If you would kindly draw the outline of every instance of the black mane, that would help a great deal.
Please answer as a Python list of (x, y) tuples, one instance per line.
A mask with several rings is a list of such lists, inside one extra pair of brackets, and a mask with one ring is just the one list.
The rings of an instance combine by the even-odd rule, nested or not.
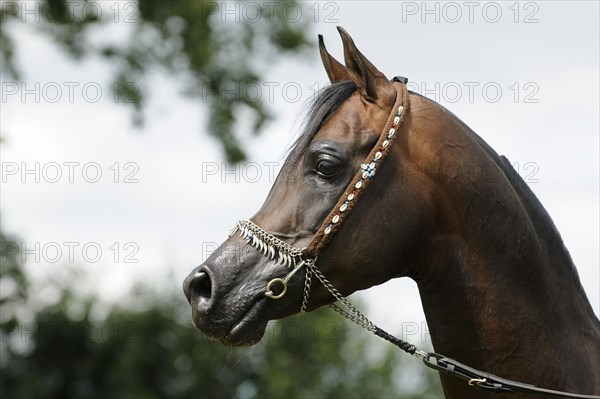
[(353, 81), (342, 81), (325, 87), (319, 91), (316, 97), (309, 107), (307, 113), (307, 118), (304, 123), (303, 132), (291, 146), (290, 154), (286, 163), (288, 165), (295, 165), (301, 158), (309, 144), (321, 127), (339, 107), (344, 102), (356, 91), (357, 87)]

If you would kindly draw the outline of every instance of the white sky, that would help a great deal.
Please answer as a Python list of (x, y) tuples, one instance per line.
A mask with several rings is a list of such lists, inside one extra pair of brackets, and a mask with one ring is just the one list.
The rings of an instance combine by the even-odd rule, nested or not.
[[(18, 234), (28, 250), (39, 244), (40, 262), (28, 253), (28, 269), (41, 280), (69, 264), (90, 272), (92, 277), (84, 287), (94, 289), (107, 299), (117, 300), (129, 290), (133, 281), (142, 278), (159, 287), (166, 281), (180, 283), (189, 271), (204, 260), (209, 249), (222, 241), (236, 220), (249, 217), (260, 207), (271, 185), (269, 162), (282, 163), (302, 105), (327, 80), (315, 48), (310, 59), (281, 56), (280, 62), (266, 72), (262, 95), (271, 101), (276, 118), (260, 137), (244, 139), (253, 163), (236, 167), (237, 175), (225, 173), (219, 145), (206, 135), (206, 114), (199, 102), (180, 95), (181, 86), (160, 73), (153, 74), (147, 125), (141, 132), (131, 128), (129, 108), (114, 103), (110, 71), (95, 59), (73, 64), (43, 37), (21, 26), (10, 26), (12, 37), (17, 38), (18, 60), (25, 82), (2, 82), (1, 130), (5, 140), (1, 152), (3, 172), (1, 211), (4, 231)], [(500, 153), (508, 156), (550, 213), (574, 259), (582, 281), (596, 314), (600, 314), (599, 293), (599, 7), (597, 2), (484, 2), (426, 3), (431, 13), (424, 13), (422, 2), (352, 2), (313, 2), (302, 17), (314, 20), (311, 37), (323, 33), (329, 51), (342, 60), (342, 47), (335, 27), (340, 24), (352, 35), (359, 48), (388, 76), (407, 75), (415, 89), (442, 103), (462, 119)], [(391, 329), (402, 329), (401, 322), (422, 324), (424, 320), (415, 283), (403, 278), (357, 295), (368, 303), (374, 320)], [(32, 174), (22, 176), (22, 166), (32, 169), (37, 161), (46, 173), (37, 184)], [(120, 36), (129, 28), (121, 23), (101, 29), (102, 34)], [(81, 173), (85, 164), (89, 180), (98, 166), (103, 173), (98, 183), (87, 183)], [(22, 101), (23, 88), (34, 90), (39, 83), (39, 103), (31, 93)], [(55, 177), (56, 163), (61, 166), (62, 178), (56, 184), (46, 181)], [(71, 184), (65, 162), (77, 162)], [(123, 258), (135, 250), (138, 263), (126, 263)], [(249, 9), (239, 8), (239, 18), (254, 18)], [(138, 183), (123, 183), (127, 174), (134, 171)], [(97, 103), (85, 99), (95, 96), (95, 86), (103, 89)], [(119, 162), (119, 183), (114, 182), (114, 163)], [(103, 251), (97, 262), (85, 262), (94, 257), (98, 247)], [(54, 263), (56, 245), (63, 249), (58, 261)], [(57, 85), (63, 96), (53, 104)], [(69, 101), (69, 85), (74, 85), (73, 100)], [(76, 246), (71, 260), (68, 245)], [(8, 172), (14, 167), (20, 168), (14, 176)], [(174, 270), (174, 281), (168, 275), (168, 270)], [(257, 164), (262, 174), (256, 179)], [(37, 299), (45, 301), (43, 290)]]

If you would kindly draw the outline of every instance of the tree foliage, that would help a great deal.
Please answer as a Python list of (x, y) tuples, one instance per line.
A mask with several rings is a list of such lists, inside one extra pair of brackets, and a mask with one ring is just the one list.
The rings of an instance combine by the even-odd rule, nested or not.
[(306, 35), (309, 21), (290, 17), (294, 10), (302, 10), (304, 6), (293, 0), (279, 0), (275, 2), (252, 2), (251, 7), (240, 1), (231, 3), (206, 0), (140, 0), (136, 2), (107, 2), (55, 0), (40, 0), (35, 2), (3, 1), (0, 10), (0, 42), (3, 61), (2, 74), (15, 79), (20, 77), (23, 68), (15, 63), (18, 39), (10, 35), (9, 28), (20, 23), (26, 25), (50, 38), (73, 60), (94, 57), (102, 59), (114, 73), (113, 79), (120, 102), (132, 106), (136, 123), (141, 125), (144, 120), (144, 107), (151, 92), (157, 93), (161, 89), (148, 87), (148, 75), (158, 69), (164, 71), (181, 85), (186, 86), (183, 90), (208, 108), (208, 130), (221, 144), (228, 161), (238, 162), (247, 158), (236, 132), (239, 127), (238, 114), (248, 110), (252, 121), (250, 130), (257, 134), (271, 117), (264, 99), (252, 97), (250, 91), (239, 89), (261, 83), (263, 74), (275, 57), (281, 57), (285, 54), (297, 54), (310, 47)]
[[(93, 295), (83, 296), (74, 292), (72, 283), (82, 276), (75, 276), (63, 282), (50, 281), (60, 293), (58, 300), (37, 310), (33, 319), (22, 318), (18, 313), (32, 309), (30, 302), (35, 294), (27, 290), (27, 281), (19, 260), (18, 248), (4, 238), (0, 255), (3, 259), (0, 286), (5, 287), (8, 280), (18, 280), (19, 294), (12, 293), (12, 316), (1, 320), (0, 327), (0, 397), (26, 399), (112, 398), (116, 399), (159, 398), (441, 398), (437, 375), (397, 350), (345, 321), (333, 312), (323, 309), (303, 316), (291, 317), (270, 325), (262, 342), (251, 348), (232, 349), (206, 338), (191, 326), (189, 319), (189, 306), (179, 292), (156, 293), (147, 288), (132, 290), (125, 306), (112, 303), (105, 317), (94, 316), (94, 307), (103, 305)], [(406, 388), (403, 373), (411, 373), (419, 383)], [(3, 295), (3, 316), (7, 301)]]

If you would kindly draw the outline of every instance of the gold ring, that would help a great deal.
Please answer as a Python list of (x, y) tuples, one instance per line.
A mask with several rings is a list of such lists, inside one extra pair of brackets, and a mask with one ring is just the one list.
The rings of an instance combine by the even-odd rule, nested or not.
[[(279, 299), (284, 296), (287, 290), (287, 285), (285, 281), (283, 279), (279, 278), (274, 278), (276, 279), (273, 279), (267, 284), (266, 289), (265, 295), (270, 298), (273, 299)], [(281, 283), (283, 287), (281, 294), (275, 295), (270, 287), (275, 283)]]

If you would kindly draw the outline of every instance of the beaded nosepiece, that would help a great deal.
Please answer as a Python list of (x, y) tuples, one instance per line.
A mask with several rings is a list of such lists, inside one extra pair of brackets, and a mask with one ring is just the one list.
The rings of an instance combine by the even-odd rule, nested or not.
[[(268, 298), (277, 299), (282, 297), (286, 294), (289, 280), (304, 266), (306, 266), (306, 275), (304, 285), (304, 294), (301, 309), (302, 314), (306, 311), (310, 291), (312, 268), (316, 259), (303, 259), (304, 249), (297, 248), (279, 239), (272, 234), (264, 230), (249, 220), (237, 221), (235, 228), (228, 234), (231, 236), (238, 232), (242, 238), (246, 240), (249, 245), (257, 249), (260, 253), (279, 264), (292, 269), (284, 278), (274, 278), (266, 285), (265, 294)], [(279, 288), (279, 292), (275, 292), (275, 287)]]
[(236, 227), (229, 233), (230, 237), (238, 231), (240, 235), (251, 246), (258, 250), (262, 254), (277, 264), (283, 265), (287, 267), (296, 266), (301, 260), (302, 250), (295, 247), (279, 239), (270, 233), (264, 230), (249, 220), (241, 220), (236, 223)]

